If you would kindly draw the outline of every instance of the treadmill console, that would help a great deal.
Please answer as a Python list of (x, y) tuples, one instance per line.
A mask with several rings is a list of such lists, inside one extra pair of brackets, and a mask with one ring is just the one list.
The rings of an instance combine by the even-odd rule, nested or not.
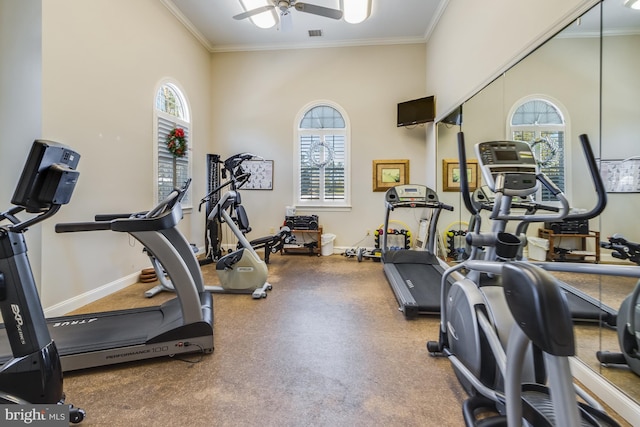
[(388, 203), (392, 205), (412, 203), (421, 204), (434, 203), (438, 202), (437, 194), (431, 189), (422, 185), (411, 184), (407, 185), (401, 185), (391, 188), (386, 192), (385, 199)]
[(535, 193), (539, 187), (536, 178), (538, 167), (534, 155), (528, 143), (520, 141), (491, 141), (476, 144), (475, 149), (482, 173), (483, 179), (491, 191), (496, 191), (496, 178), (499, 174), (504, 176), (504, 188), (505, 194), (523, 196)]

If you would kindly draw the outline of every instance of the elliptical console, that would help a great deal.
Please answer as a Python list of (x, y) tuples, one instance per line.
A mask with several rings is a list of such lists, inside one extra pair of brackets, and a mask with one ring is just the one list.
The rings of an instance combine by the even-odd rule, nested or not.
[(538, 188), (536, 177), (539, 172), (531, 147), (527, 143), (520, 141), (491, 141), (477, 144), (475, 150), (480, 163), (483, 177), (490, 189), (495, 192), (502, 186), (505, 190), (504, 195), (525, 196), (535, 193)]

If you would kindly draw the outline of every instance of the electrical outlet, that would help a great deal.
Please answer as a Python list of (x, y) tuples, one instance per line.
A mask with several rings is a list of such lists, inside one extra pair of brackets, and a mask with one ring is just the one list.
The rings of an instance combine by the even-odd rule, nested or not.
[(269, 230), (269, 234), (275, 234), (275, 230), (272, 226)]

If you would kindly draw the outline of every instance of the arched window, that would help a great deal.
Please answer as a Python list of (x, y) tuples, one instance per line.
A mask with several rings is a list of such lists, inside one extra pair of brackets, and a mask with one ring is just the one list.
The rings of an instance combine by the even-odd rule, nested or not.
[[(177, 186), (182, 186), (191, 175), (191, 135), (189, 110), (185, 96), (175, 83), (169, 82), (162, 82), (156, 92), (154, 113), (156, 172), (157, 179), (156, 194), (158, 200), (162, 200)], [(171, 132), (183, 133), (187, 149), (183, 151), (176, 145), (169, 147), (167, 143)], [(190, 204), (190, 192), (188, 192), (183, 200), (185, 206)]]
[(346, 114), (339, 106), (329, 102), (315, 102), (302, 109), (296, 119), (297, 146), (296, 155), (298, 166), (296, 170), (296, 201), (297, 206), (330, 207), (348, 207), (350, 202), (349, 163), (349, 126)]
[[(566, 135), (566, 123), (564, 115), (558, 105), (550, 100), (539, 97), (530, 97), (516, 104), (512, 109), (508, 126), (512, 139), (528, 142), (532, 147), (541, 171), (546, 174), (562, 191), (566, 190), (565, 173), (565, 165), (566, 151), (565, 147)], [(544, 187), (538, 198), (542, 201), (551, 201), (555, 200), (554, 196)]]

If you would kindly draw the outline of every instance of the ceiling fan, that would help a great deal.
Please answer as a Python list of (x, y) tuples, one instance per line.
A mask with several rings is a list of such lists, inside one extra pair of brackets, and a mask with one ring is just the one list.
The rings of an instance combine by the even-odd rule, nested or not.
[(305, 3), (294, 0), (272, 0), (273, 5), (268, 5), (253, 9), (237, 15), (233, 16), (234, 19), (239, 20), (245, 19), (255, 15), (275, 9), (280, 9), (280, 17), (286, 17), (290, 14), (289, 9), (294, 8), (298, 11), (317, 15), (338, 20), (342, 18), (343, 14), (341, 10)]

